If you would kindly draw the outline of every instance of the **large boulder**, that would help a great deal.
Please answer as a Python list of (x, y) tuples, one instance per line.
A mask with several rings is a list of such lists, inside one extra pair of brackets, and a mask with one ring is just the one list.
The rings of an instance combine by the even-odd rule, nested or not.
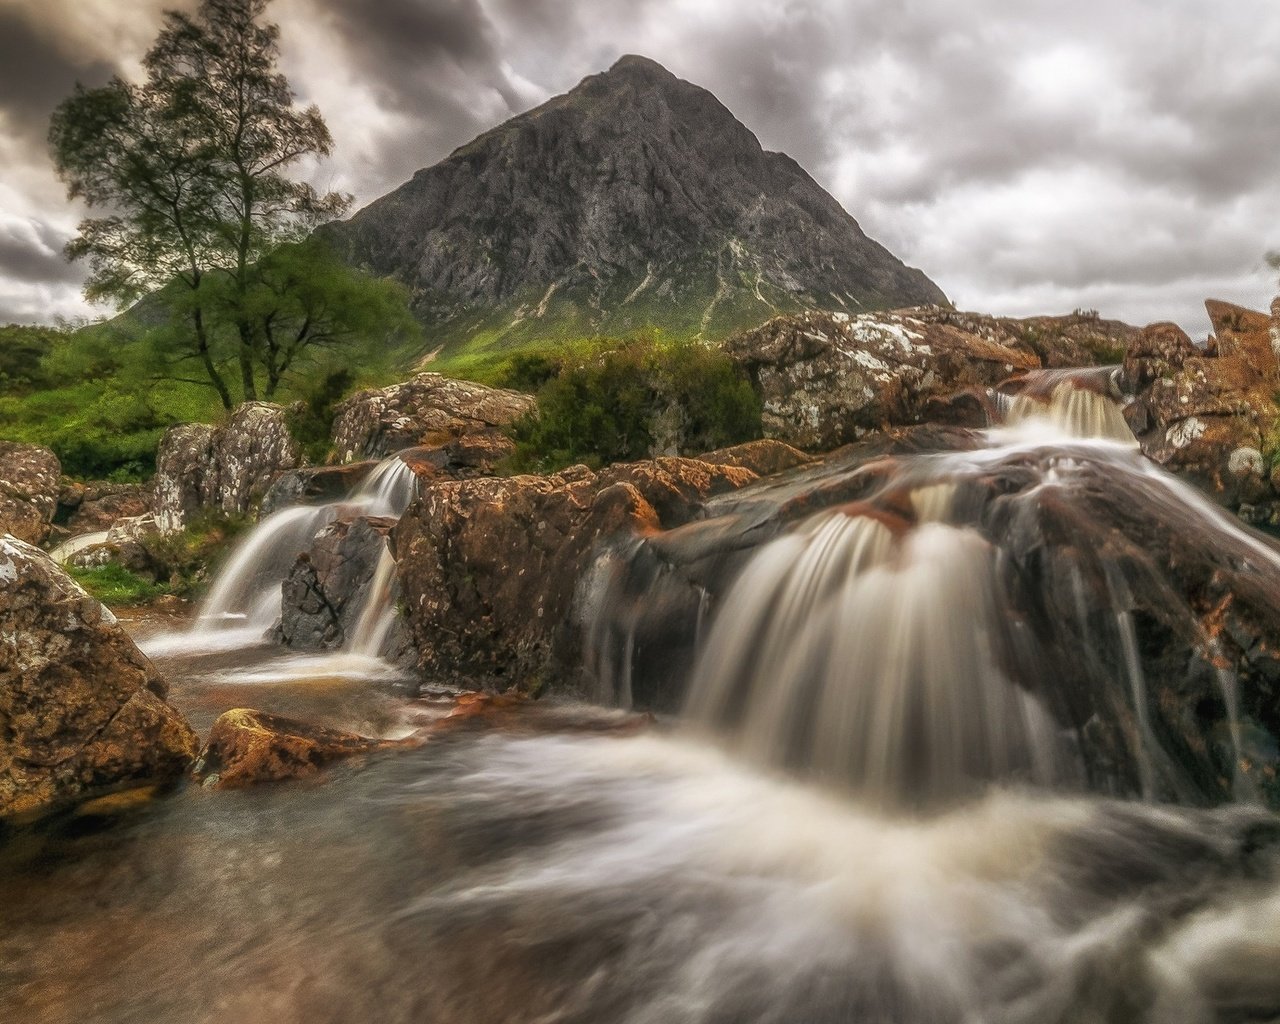
[(56, 511), (60, 488), (61, 466), (53, 452), (40, 446), (0, 440), (0, 533), (9, 533), (31, 544), (41, 544), (47, 539)]
[(153, 497), (152, 487), (143, 484), (94, 481), (86, 484), (64, 483), (59, 496), (59, 516), (66, 514), (65, 528), (71, 537), (109, 530), (119, 521), (143, 516), (151, 512)]
[(1245, 509), (1247, 515), (1260, 521), (1280, 521), (1278, 496), (1268, 476), (1277, 452), (1276, 431), (1280, 416), (1275, 396), (1280, 386), (1280, 362), (1272, 343), (1272, 332), (1280, 329), (1280, 318), (1212, 300), (1205, 304), (1216, 334), (1207, 348), (1199, 348), (1174, 324), (1149, 325), (1131, 345), (1124, 363), (1124, 381), (1134, 400), (1125, 408), (1126, 416), (1145, 453), (1166, 468), (1188, 478), (1231, 509)]
[(0, 537), (0, 820), (30, 815), (109, 787), (180, 776), (197, 751), (197, 738), (180, 713), (166, 702), (167, 685), (106, 608), (90, 597), (45, 554), (10, 535)]
[(333, 428), (333, 443), (340, 462), (381, 458), (402, 449), (421, 446), (444, 451), (459, 468), (486, 472), (512, 449), (501, 428), (535, 409), (535, 400), (529, 395), (449, 378), (437, 373), (422, 373), (401, 384), (359, 392), (339, 406)]
[(280, 473), (299, 467), (302, 451), (288, 429), (284, 410), (278, 405), (256, 402), (240, 405), (223, 425), (181, 424), (168, 429), (160, 442), (154, 488), (156, 518), (163, 533), (180, 531), (194, 512), (205, 507), (229, 513), (247, 513), (261, 500)]
[(930, 320), (908, 313), (845, 314), (813, 312), (775, 318), (756, 329), (730, 338), (724, 347), (749, 374), (762, 396), (764, 435), (809, 450), (828, 450), (863, 437), (868, 431), (922, 421), (930, 401), (970, 387), (992, 387), (1016, 372), (1040, 368), (1041, 360), (1033, 351), (964, 331), (942, 320)]
[[(386, 539), (396, 520), (387, 517), (357, 516), (335, 519), (317, 533), (307, 550), (301, 553), (282, 586), (282, 617), (276, 636), (286, 646), (308, 649), (336, 649), (375, 637), (380, 614), (394, 608), (398, 595), (398, 585), (384, 560), (390, 558)], [(380, 639), (377, 651), (396, 661), (407, 660), (409, 647), (402, 620), (396, 617), (392, 627)]]
[(532, 692), (553, 680), (571, 689), (581, 677), (583, 613), (576, 589), (601, 542), (627, 542), (648, 532), (697, 519), (711, 496), (733, 491), (760, 478), (754, 471), (734, 464), (732, 456), (721, 452), (719, 465), (683, 457), (612, 466), (598, 474), (578, 466), (551, 476), (525, 476), (437, 482), (427, 485), (392, 533), (406, 617), (419, 654), (422, 677), (459, 688), (501, 690), (513, 686)]
[(1102, 319), (1096, 311), (1078, 310), (1069, 315), (1022, 318), (999, 317), (932, 306), (904, 311), (914, 319), (949, 326), (965, 333), (1036, 356), (1043, 368), (1053, 369), (1112, 364), (1120, 362), (1132, 341), (1139, 333), (1139, 328), (1119, 321)]

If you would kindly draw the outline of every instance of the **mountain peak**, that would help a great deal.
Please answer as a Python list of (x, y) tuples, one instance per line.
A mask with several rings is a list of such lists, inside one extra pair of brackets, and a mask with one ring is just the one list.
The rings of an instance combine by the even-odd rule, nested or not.
[(714, 95), (641, 55), (626, 55), (569, 91), (492, 129), (326, 233), (352, 262), (409, 285), (417, 312), (449, 354), (477, 338), (504, 347), (556, 335), (621, 334), (658, 327), (674, 334), (717, 338), (782, 312), (817, 308), (852, 312), (947, 302), (937, 286), (865, 235), (852, 217), (790, 158), (764, 151), (755, 137)]

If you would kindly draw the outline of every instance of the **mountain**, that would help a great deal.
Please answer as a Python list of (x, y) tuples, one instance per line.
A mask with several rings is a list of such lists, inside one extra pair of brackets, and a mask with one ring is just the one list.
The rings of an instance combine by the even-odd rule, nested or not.
[(708, 91), (682, 80), (648, 58), (628, 56), (568, 92), (479, 136), (344, 222), (323, 229), (348, 260), (372, 272), (395, 277), (408, 285), (433, 347), (442, 346), (445, 356), (505, 349), (535, 339), (623, 333), (654, 326), (676, 334), (720, 337), (778, 313), (811, 307), (854, 311), (948, 302), (938, 287), (864, 234), (856, 221), (789, 156), (763, 150), (755, 136)]

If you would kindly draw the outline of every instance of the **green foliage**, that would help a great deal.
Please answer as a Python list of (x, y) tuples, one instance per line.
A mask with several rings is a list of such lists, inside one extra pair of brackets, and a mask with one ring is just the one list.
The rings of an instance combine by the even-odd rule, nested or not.
[(336, 406), (357, 381), (354, 372), (345, 367), (330, 371), (304, 390), (300, 400), (291, 411), (289, 418), (290, 431), (302, 446), (306, 457), (312, 464), (324, 464), (331, 451), (331, 428)]
[(594, 466), (648, 457), (659, 444), (674, 443), (681, 453), (701, 452), (759, 437), (761, 405), (749, 382), (722, 351), (694, 342), (662, 343), (651, 336), (613, 343), (597, 342), (588, 356), (572, 349), (559, 359), (544, 353), (538, 360), (513, 361), (508, 381), (527, 380), (552, 368), (552, 374), (538, 390), (538, 412), (512, 425), (517, 450), (511, 461), (511, 469), (547, 471), (581, 462)]
[(11, 324), (0, 327), (0, 395), (21, 395), (49, 384), (44, 361), (65, 333), (61, 328)]
[[(56, 169), (73, 197), (106, 214), (84, 220), (67, 253), (90, 264), (86, 295), (129, 303), (148, 291), (168, 289), (168, 331), (160, 335), (177, 361), (190, 361), (196, 373), (208, 381), (226, 409), (234, 404), (228, 380), (238, 376), (242, 398), (256, 400), (260, 375), (271, 395), (299, 349), (334, 333), (323, 326), (338, 321), (354, 280), (328, 274), (312, 285), (310, 275), (297, 276), (298, 256), (291, 248), (320, 223), (342, 213), (351, 198), (291, 180), (284, 172), (305, 158), (328, 155), (333, 141), (316, 107), (298, 108), (286, 78), (278, 72), (278, 28), (260, 22), (268, 0), (202, 0), (195, 14), (166, 11), (161, 32), (144, 60), (145, 80), (137, 85), (118, 77), (101, 88), (76, 90), (53, 114), (49, 136)], [(234, 329), (228, 357), (220, 351), (219, 326)], [(278, 301), (264, 296), (277, 288), (284, 289)]]
[(100, 567), (86, 568), (68, 567), (68, 572), (89, 594), (109, 607), (120, 607), (147, 603), (168, 592), (168, 587), (149, 580), (117, 564), (109, 563)]
[(230, 514), (207, 508), (192, 517), (183, 530), (173, 534), (146, 536), (142, 543), (159, 576), (168, 580), (169, 591), (184, 596), (197, 595), (212, 577), (229, 552), (235, 539), (252, 527), (253, 521), (247, 516)]

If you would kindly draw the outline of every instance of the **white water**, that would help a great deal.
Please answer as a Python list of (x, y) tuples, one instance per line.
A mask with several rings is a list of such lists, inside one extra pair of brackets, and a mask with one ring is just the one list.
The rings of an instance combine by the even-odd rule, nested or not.
[[(322, 530), (340, 516), (399, 517), (416, 495), (417, 477), (402, 459), (392, 456), (382, 461), (347, 499), (326, 505), (285, 508), (263, 519), (237, 545), (200, 606), (196, 620), (189, 630), (140, 638), (139, 645), (152, 657), (223, 652), (263, 646), (281, 614), (281, 586), (299, 556)], [(237, 681), (256, 682), (266, 679), (299, 679), (317, 675), (334, 676), (383, 675), (389, 668), (378, 656), (395, 617), (389, 597), (395, 562), (385, 550), (365, 597), (365, 606), (342, 651), (272, 660), (259, 671), (237, 670)]]

